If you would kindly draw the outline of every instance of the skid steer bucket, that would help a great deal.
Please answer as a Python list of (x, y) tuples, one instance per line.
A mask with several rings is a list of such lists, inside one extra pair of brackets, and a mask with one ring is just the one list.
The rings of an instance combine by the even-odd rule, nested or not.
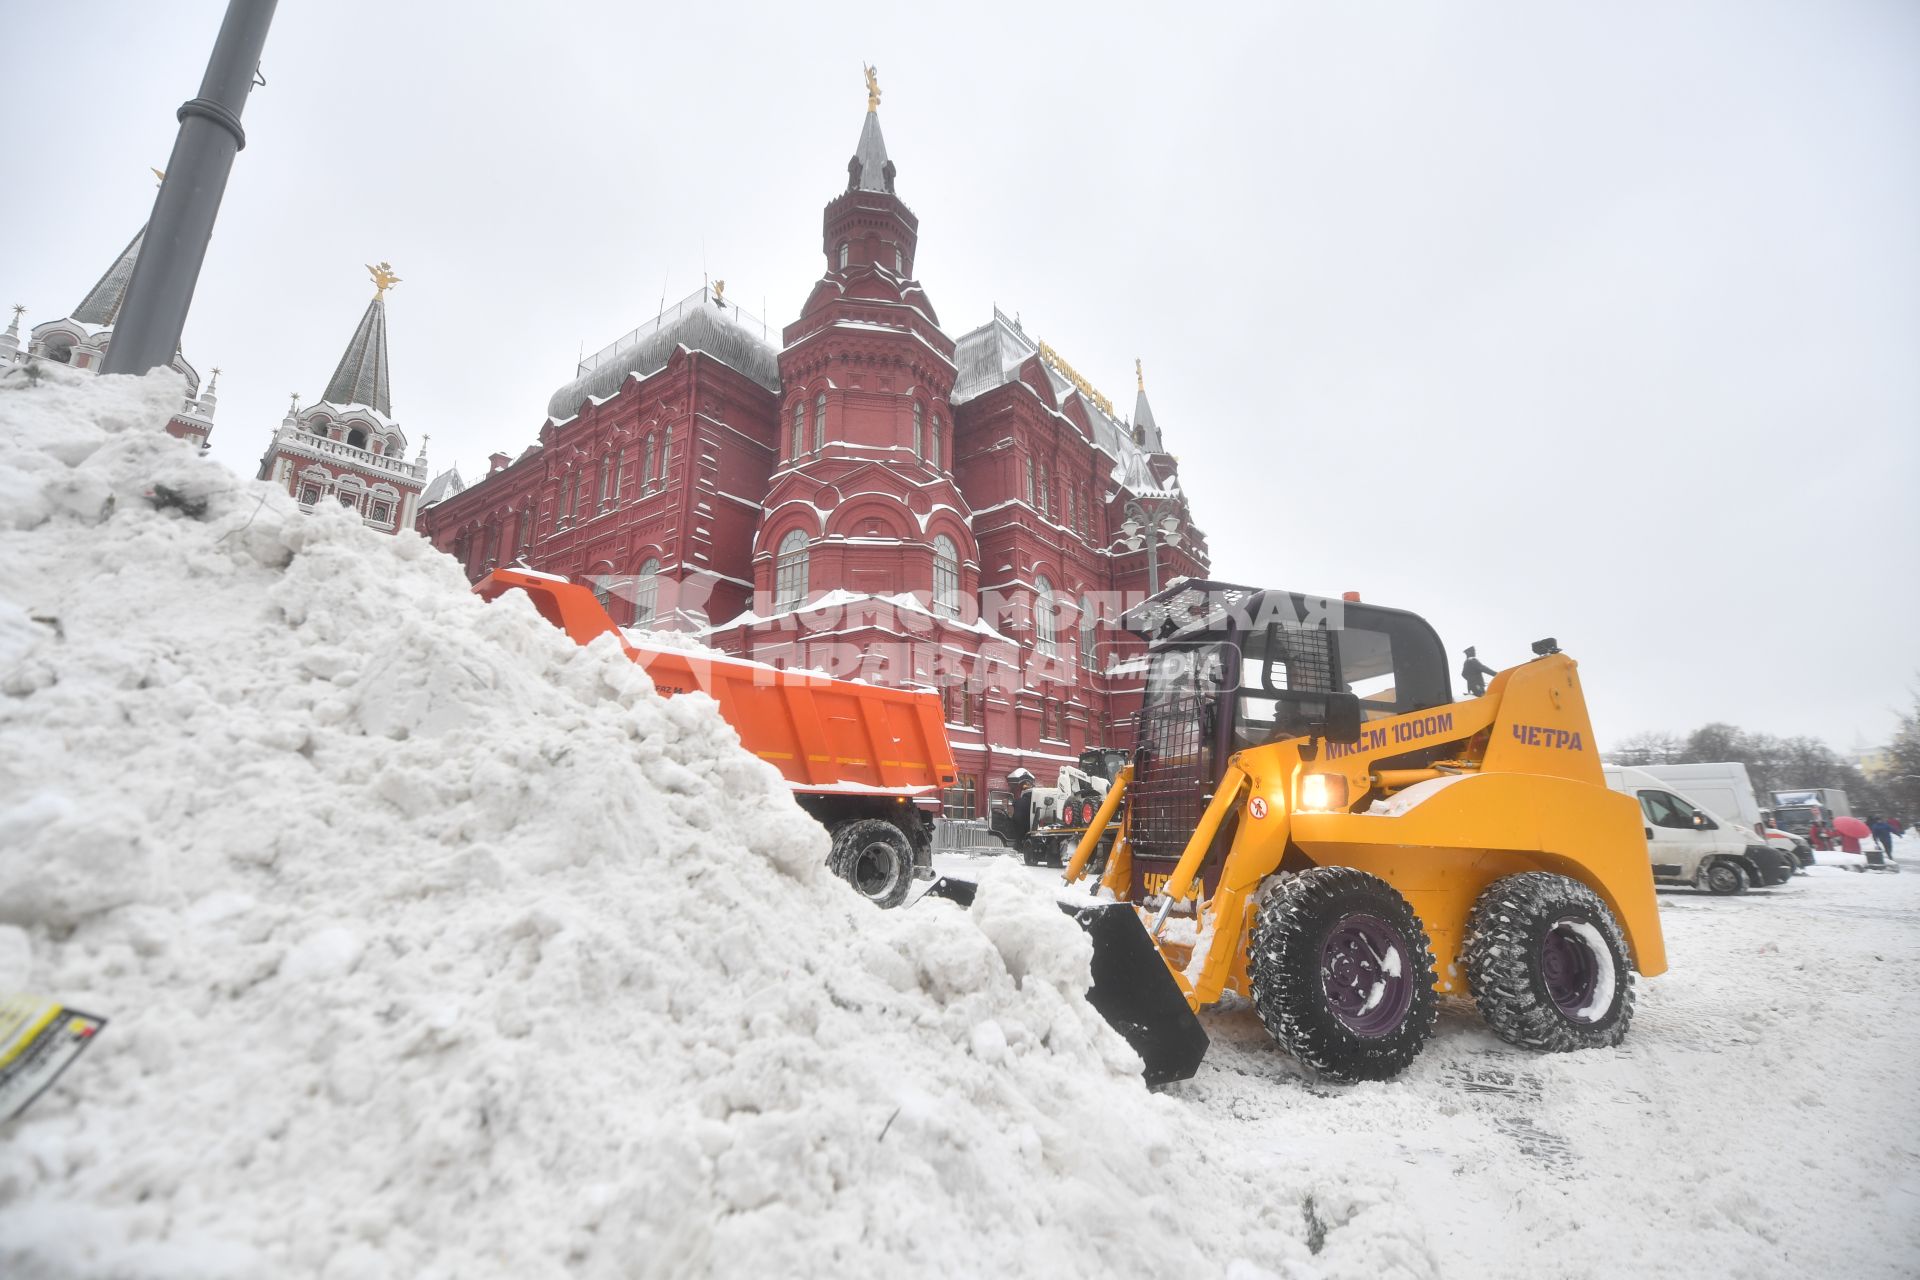
[[(1093, 946), (1088, 1001), (1143, 1059), (1145, 1082), (1152, 1087), (1192, 1078), (1210, 1043), (1205, 1032), (1134, 909), (1126, 903), (1102, 902), (1083, 905), (1059, 904), (1088, 934)], [(972, 882), (943, 876), (931, 885), (924, 896), (937, 896), (970, 907), (978, 887)]]

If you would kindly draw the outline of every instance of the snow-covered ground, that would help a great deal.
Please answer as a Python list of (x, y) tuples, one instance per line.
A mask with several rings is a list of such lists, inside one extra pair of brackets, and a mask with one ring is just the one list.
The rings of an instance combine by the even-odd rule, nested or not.
[[(1184, 1107), (1195, 1142), (1244, 1152), (1267, 1163), (1271, 1189), (1298, 1201), (1336, 1237), (1353, 1187), (1366, 1186), (1408, 1239), (1424, 1239), (1430, 1272), (1445, 1276), (1594, 1275), (1887, 1276), (1920, 1274), (1920, 838), (1898, 843), (1904, 874), (1818, 867), (1778, 888), (1723, 899), (1686, 890), (1660, 891), (1670, 972), (1641, 982), (1634, 1026), (1618, 1051), (1539, 1056), (1496, 1040), (1464, 1002), (1445, 1003), (1434, 1037), (1412, 1070), (1391, 1083), (1341, 1086), (1316, 1083), (1274, 1046), (1248, 1006), (1203, 1015), (1213, 1046), (1197, 1077), (1166, 1092)], [(994, 859), (942, 854), (939, 869), (963, 876)], [(1052, 883), (1060, 873), (1036, 867), (1023, 874)], [(1310, 1211), (1316, 1169), (1325, 1179)]]
[(229, 473), (159, 432), (181, 384), (52, 370), (0, 379), (0, 990), (40, 991), (111, 1021), (58, 1086), (0, 1131), (0, 1277), (381, 1278), (938, 1275), (1319, 1277), (1694, 1274), (1873, 1276), (1910, 1272), (1916, 1255), (1916, 875), (1818, 873), (1743, 899), (1664, 894), (1673, 972), (1646, 985), (1632, 1034), (1619, 1051), (1542, 1058), (1511, 1051), (1455, 1009), (1411, 1072), (1387, 1083), (1335, 1088), (1304, 1078), (1243, 1008), (1207, 1014), (1215, 1048), (1195, 1080), (1150, 1094), (1127, 1047), (1086, 1004), (1088, 942), (1053, 903), (1052, 873), (982, 858), (979, 899), (881, 913), (823, 871), (826, 838), (700, 696), (664, 699), (610, 641), (575, 647), (518, 598), (481, 604), (449, 558)]

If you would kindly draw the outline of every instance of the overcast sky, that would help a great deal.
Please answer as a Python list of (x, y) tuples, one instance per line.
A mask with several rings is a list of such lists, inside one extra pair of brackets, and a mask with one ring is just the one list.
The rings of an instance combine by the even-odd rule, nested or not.
[[(1722, 720), (1777, 733), (1882, 742), (1920, 679), (1920, 6), (1904, 0), (1198, 6), (880, 6), (400, 3), (282, 0), (186, 335), (188, 358), (224, 372), (213, 454), (250, 474), (290, 397), (317, 398), (370, 294), (364, 264), (389, 259), (404, 281), (388, 298), (394, 415), (471, 479), (489, 451), (527, 445), (576, 362), (715, 275), (778, 335), (820, 273), (820, 210), (843, 186), (865, 106), (861, 61), (877, 63), (899, 192), (922, 220), (918, 271), (952, 337), (987, 320), (996, 301), (1124, 406), (1136, 354), (1221, 578), (1400, 604), (1430, 617), (1448, 643), (1506, 666), (1549, 633), (1580, 661), (1601, 738)], [(0, 6), (0, 78), (11, 107), (0, 162), (0, 290), (38, 322), (67, 314), (143, 220), (225, 6), (218, 0)]]

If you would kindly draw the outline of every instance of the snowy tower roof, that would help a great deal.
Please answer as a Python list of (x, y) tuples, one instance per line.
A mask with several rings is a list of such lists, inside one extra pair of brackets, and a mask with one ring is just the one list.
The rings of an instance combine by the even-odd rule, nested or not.
[(398, 281), (383, 262), (374, 276), (378, 285), (375, 298), (368, 305), (325, 391), (323, 399), (337, 405), (361, 404), (370, 407), (391, 418), (384, 291)]
[(85, 323), (106, 326), (114, 324), (141, 248), (147, 227), (143, 225), (109, 269), (93, 287), (72, 314), (72, 318)]
[(865, 68), (868, 90), (868, 108), (855, 154), (849, 163), (849, 189), (893, 193), (895, 169), (888, 157), (877, 114), (877, 108), (881, 94), (876, 77), (876, 68)]

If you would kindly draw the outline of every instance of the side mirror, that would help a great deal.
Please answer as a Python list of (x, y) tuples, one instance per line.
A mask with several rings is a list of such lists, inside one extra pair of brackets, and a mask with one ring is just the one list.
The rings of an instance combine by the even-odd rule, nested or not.
[(1359, 696), (1350, 692), (1326, 694), (1326, 719), (1323, 733), (1327, 741), (1342, 744), (1357, 744), (1361, 739), (1362, 716)]
[(1696, 811), (1692, 816), (1692, 825), (1699, 830), (1709, 830), (1718, 828), (1706, 814)]

